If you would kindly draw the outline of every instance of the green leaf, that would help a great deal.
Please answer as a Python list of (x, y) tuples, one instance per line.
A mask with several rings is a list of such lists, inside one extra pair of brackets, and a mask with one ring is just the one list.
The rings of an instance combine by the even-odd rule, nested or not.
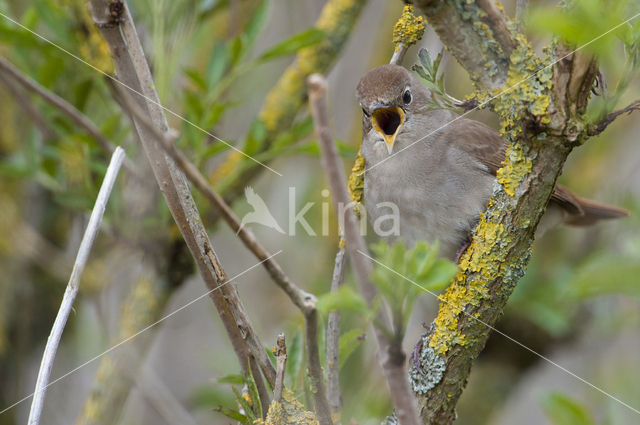
[(87, 78), (75, 85), (73, 89), (74, 104), (79, 110), (84, 112), (86, 105), (94, 83), (92, 78)]
[(299, 378), (303, 363), (303, 358), (302, 335), (300, 330), (298, 329), (294, 334), (292, 339), (287, 343), (287, 359), (285, 376), (289, 377), (291, 384), (290, 388), (294, 391), (297, 387), (298, 379)]
[(248, 155), (251, 155), (257, 152), (262, 144), (262, 143), (266, 137), (266, 128), (263, 122), (259, 119), (255, 119), (250, 126), (245, 142), (243, 151)]
[(547, 417), (551, 420), (554, 425), (596, 425), (588, 409), (576, 401), (560, 393), (552, 393), (543, 400), (543, 408)]
[(229, 44), (230, 67), (235, 67), (243, 55), (245, 46), (243, 37), (239, 36), (234, 38)]
[(190, 82), (199, 90), (206, 91), (208, 86), (206, 81), (199, 71), (193, 68), (184, 68), (183, 72)]
[[(432, 247), (423, 242), (417, 242), (412, 249), (407, 249), (402, 242), (397, 242), (391, 246), (383, 241), (371, 246), (371, 250), (376, 254), (378, 263), (375, 264), (371, 277), (372, 281), (377, 287), (393, 313), (395, 323), (402, 323), (406, 325), (416, 298), (423, 292), (427, 291), (432, 292), (444, 289), (449, 283), (457, 271), (457, 265), (445, 259), (437, 258), (438, 245)], [(402, 333), (403, 329), (396, 329), (396, 333)]]
[(342, 285), (338, 290), (321, 295), (318, 299), (317, 307), (318, 311), (325, 316), (331, 311), (352, 311), (361, 314), (368, 314), (369, 310), (367, 305), (363, 298), (351, 287), (347, 285)]
[(213, 409), (215, 411), (220, 413), (233, 420), (241, 423), (246, 424), (250, 423), (249, 418), (241, 413), (237, 411), (223, 406), (218, 407)]
[(421, 290), (439, 291), (447, 287), (452, 278), (454, 277), (458, 269), (457, 265), (449, 261), (438, 261), (434, 266), (428, 275), (418, 282), (420, 284)]
[(212, 385), (206, 385), (208, 386), (201, 387), (195, 390), (189, 397), (189, 405), (197, 408), (210, 409), (214, 406), (219, 405), (230, 405), (235, 403), (235, 399), (229, 391), (225, 388), (216, 387)]
[(299, 50), (319, 43), (326, 39), (326, 33), (323, 31), (316, 28), (310, 28), (287, 39), (273, 46), (263, 53), (259, 58), (259, 60), (264, 61), (293, 54)]
[(216, 381), (221, 384), (242, 385), (246, 382), (243, 376), (239, 374), (230, 374), (217, 379)]
[(226, 71), (229, 61), (229, 54), (227, 46), (218, 40), (214, 46), (213, 50), (207, 69), (206, 75), (207, 87), (215, 87)]
[(263, 30), (266, 20), (270, 4), (270, 0), (263, 0), (259, 4), (245, 28), (246, 43), (248, 47), (252, 46), (256, 39), (259, 33)]
[(640, 296), (640, 285), (638, 285), (638, 276), (640, 276), (640, 264), (636, 259), (620, 257), (612, 257), (608, 256), (590, 261), (583, 267), (579, 268), (575, 276), (569, 283), (569, 289), (572, 295), (578, 298), (586, 298), (604, 294), (610, 294), (614, 293), (635, 296)]
[(341, 369), (350, 357), (361, 344), (364, 340), (364, 333), (359, 329), (353, 329), (340, 336), (339, 343), (339, 369)]

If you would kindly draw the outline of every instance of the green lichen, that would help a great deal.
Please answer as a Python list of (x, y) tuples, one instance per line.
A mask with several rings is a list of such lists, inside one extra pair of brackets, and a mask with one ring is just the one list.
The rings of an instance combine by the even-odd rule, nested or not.
[(265, 419), (259, 418), (254, 421), (254, 425), (318, 425), (318, 421), (313, 413), (305, 410), (303, 405), (295, 397), (293, 393), (288, 389), (284, 387), (281, 402), (273, 401), (270, 406), (267, 415)]
[(415, 16), (413, 5), (405, 5), (401, 16), (395, 25), (393, 31), (393, 41), (396, 46), (396, 51), (401, 44), (406, 47), (410, 47), (419, 41), (424, 34), (426, 27), (425, 19), (421, 16)]
[(427, 344), (426, 337), (423, 337), (423, 344), (419, 354), (418, 365), (413, 364), (409, 372), (409, 378), (413, 391), (418, 394), (426, 394), (429, 390), (437, 385), (442, 379), (446, 366), (444, 359), (436, 355), (434, 349)]
[[(484, 64), (484, 69), (483, 73), (493, 77), (500, 73), (501, 69), (506, 66), (504, 58), (505, 55), (501, 45), (495, 38), (491, 29), (484, 21), (487, 16), (486, 12), (479, 7), (475, 2), (466, 0), (458, 0), (453, 2), (454, 7), (458, 10), (460, 16), (472, 26), (477, 34), (480, 41), (480, 50), (478, 53), (479, 59), (478, 63)], [(472, 81), (477, 82), (481, 80), (481, 73), (473, 69), (470, 73)]]

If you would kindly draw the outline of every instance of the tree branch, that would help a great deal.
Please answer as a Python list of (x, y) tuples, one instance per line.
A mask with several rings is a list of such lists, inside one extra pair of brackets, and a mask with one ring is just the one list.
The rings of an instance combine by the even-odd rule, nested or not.
[(248, 249), (262, 261), (271, 277), (283, 290), (304, 315), (307, 329), (306, 336), (310, 378), (315, 389), (313, 392), (316, 399), (316, 413), (321, 424), (331, 424), (331, 417), (324, 389), (323, 376), (319, 358), (319, 351), (317, 343), (317, 317), (316, 306), (317, 300), (315, 296), (301, 289), (289, 279), (277, 262), (273, 259), (273, 255), (266, 251), (248, 228), (241, 226), (241, 222), (222, 198), (211, 188), (206, 179), (198, 170), (173, 143), (176, 137), (168, 132), (163, 134), (158, 131), (147, 118), (143, 116), (139, 108), (128, 100), (128, 95), (114, 86), (123, 107), (137, 122), (152, 132), (161, 145), (195, 186), (211, 203), (214, 208), (236, 233)]
[(636, 100), (624, 108), (617, 110), (607, 114), (601, 121), (593, 126), (589, 129), (588, 134), (591, 136), (599, 135), (613, 122), (621, 115), (625, 114), (629, 115), (635, 111), (640, 110), (640, 100)]
[(58, 136), (53, 128), (49, 124), (42, 115), (22, 92), (22, 91), (10, 77), (0, 74), (0, 82), (2, 82), (16, 101), (24, 110), (26, 116), (30, 117), (43, 136), (45, 140), (54, 140), (58, 138)]
[[(305, 85), (306, 77), (315, 72), (324, 73), (331, 67), (346, 43), (367, 0), (328, 0), (323, 7), (321, 14), (314, 27), (326, 33), (326, 40), (320, 43), (300, 50), (291, 65), (283, 72), (282, 76), (267, 95), (258, 116), (259, 123), (266, 129), (267, 135), (261, 142), (254, 155), (266, 152), (281, 133), (291, 127), (300, 109), (305, 105), (307, 93)], [(215, 179), (220, 181), (220, 190), (230, 205), (241, 194), (248, 181), (256, 177), (264, 168), (256, 164), (247, 163), (246, 167), (223, 166)], [(243, 159), (240, 154), (231, 152), (224, 165), (236, 164)]]
[(110, 195), (125, 155), (123, 149), (116, 147), (107, 170), (78, 251), (71, 275), (66, 288), (61, 305), (55, 320), (44, 351), (36, 383), (28, 421), (29, 425), (38, 425), (44, 404), (44, 399), (55, 357), (60, 340), (79, 288), (79, 283), (92, 246), (97, 233)]
[(174, 142), (177, 138), (177, 133), (170, 130), (162, 134), (143, 113), (139, 107), (131, 101), (131, 97), (121, 89), (114, 84), (112, 87), (116, 94), (116, 99), (127, 113), (137, 123), (143, 126), (150, 132), (189, 180), (205, 197), (214, 209), (237, 235), (247, 248), (260, 260), (273, 280), (289, 297), (295, 306), (299, 308), (303, 314), (307, 314), (310, 300), (315, 300), (315, 296), (303, 290), (288, 277), (274, 258), (273, 254), (266, 250), (258, 240), (250, 229), (241, 225), (241, 221), (235, 214), (231, 208), (224, 200), (209, 184), (207, 180), (192, 162), (188, 160), (184, 153), (175, 146)]
[(509, 66), (509, 58), (516, 44), (507, 28), (506, 19), (492, 0), (480, 0), (471, 3), (464, 0), (443, 1), (437, 0), (417, 0), (413, 2), (427, 17), (428, 24), (432, 25), (441, 40), (448, 50), (468, 72), (473, 81), (483, 87), (490, 89), (497, 89), (502, 87), (507, 79), (507, 73)]
[[(327, 396), (331, 410), (334, 415), (340, 412), (342, 405), (342, 399), (339, 382), (339, 351), (340, 329), (340, 312), (336, 310), (329, 313), (326, 335), (327, 388)], [(345, 249), (344, 244), (343, 233), (341, 230), (339, 240), (339, 248), (336, 254), (330, 292), (336, 292), (342, 284), (344, 279), (345, 265)]]
[[(322, 152), (323, 164), (339, 219), (343, 224), (346, 241), (346, 248), (364, 299), (371, 308), (377, 295), (377, 290), (370, 280), (371, 264), (366, 257), (368, 252), (365, 242), (359, 231), (358, 220), (348, 193), (345, 175), (334, 143), (330, 134), (326, 104), (326, 80), (317, 73), (308, 78), (310, 104)], [(398, 418), (403, 425), (418, 425), (420, 422), (414, 396), (409, 386), (405, 364), (406, 357), (402, 350), (401, 341), (390, 341), (382, 329), (391, 329), (388, 317), (379, 311), (377, 318), (379, 325), (374, 327), (380, 355), (380, 360), (389, 389), (391, 400)], [(342, 210), (344, 210), (344, 217), (340, 217)]]
[[(195, 205), (183, 174), (176, 167), (174, 162), (157, 147), (153, 134), (136, 121), (136, 130), (160, 188), (177, 225), (181, 232), (207, 286), (244, 372), (256, 363), (271, 385), (275, 382), (275, 371), (239, 300), (235, 285), (222, 285), (226, 279), (226, 275), (214, 251)], [(153, 80), (146, 61), (127, 6), (120, 2), (114, 16), (113, 2), (104, 0), (91, 0), (92, 11), (94, 20), (97, 24), (111, 51), (119, 81), (143, 96), (137, 96), (136, 102), (159, 131), (164, 132), (168, 127), (166, 119), (153, 84)], [(257, 369), (253, 374), (257, 384), (262, 381)]]
[[(98, 144), (102, 149), (112, 155), (115, 150), (115, 145), (109, 141), (89, 119), (70, 103), (44, 87), (29, 77), (20, 72), (14, 65), (0, 55), (0, 69), (26, 89), (40, 97), (52, 106), (60, 111), (68, 117), (77, 125), (85, 130)], [(141, 175), (135, 165), (130, 162), (128, 158), (125, 158), (125, 168), (134, 176)]]
[[(484, 347), (491, 330), (527, 265), (536, 229), (566, 159), (572, 148), (586, 139), (587, 135), (584, 115), (590, 90), (597, 72), (597, 65), (592, 57), (571, 52), (567, 46), (557, 43), (553, 57), (541, 61), (521, 35), (516, 36), (517, 42), (509, 42), (504, 32), (506, 19), (498, 12), (489, 12), (489, 0), (472, 3), (453, 1), (441, 7), (433, 1), (420, 1), (419, 5), (428, 17), (446, 46), (484, 89), (479, 91), (480, 100), (492, 97), (495, 89), (501, 89), (507, 74), (519, 84), (502, 93), (492, 104), (502, 123), (502, 133), (509, 143), (502, 167), (497, 174), (497, 184), (487, 208), (474, 232), (472, 243), (460, 262), (460, 271), (443, 295), (437, 317), (422, 342), (425, 364), (417, 364), (414, 369), (423, 375), (414, 388), (418, 395), (423, 421), (428, 424), (450, 424), (456, 418), (455, 407), (468, 379), (472, 363)], [(445, 369), (436, 375), (428, 368), (435, 366)], [(488, 27), (478, 26), (474, 22), (483, 22)], [(548, 64), (552, 61), (556, 62), (552, 69)], [(490, 19), (481, 18), (485, 12)], [(454, 31), (463, 35), (456, 38)], [(513, 62), (509, 57), (513, 51)]]
[(280, 402), (282, 398), (282, 393), (284, 386), (284, 378), (286, 367), (287, 355), (287, 351), (284, 332), (278, 335), (276, 343), (276, 377), (273, 394), (273, 400), (276, 402)]

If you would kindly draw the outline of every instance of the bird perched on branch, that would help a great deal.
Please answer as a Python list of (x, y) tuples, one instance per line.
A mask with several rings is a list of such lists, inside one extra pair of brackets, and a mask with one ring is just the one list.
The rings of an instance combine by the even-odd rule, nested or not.
[[(366, 163), (364, 178), (364, 199), (368, 218), (373, 224), (379, 218), (392, 214), (396, 207), (399, 214), (399, 235), (390, 235), (390, 229), (377, 229), (389, 236), (398, 236), (410, 244), (422, 240), (432, 243), (439, 239), (442, 256), (457, 260), (470, 241), (470, 236), (492, 193), (497, 170), (501, 167), (507, 144), (496, 131), (477, 121), (460, 117), (450, 110), (424, 108), (428, 104), (433, 104), (431, 91), (406, 69), (396, 65), (384, 65), (370, 71), (360, 81), (357, 87), (357, 98), (362, 108), (363, 137), (361, 151)], [(628, 216), (628, 211), (579, 197), (563, 186), (556, 185), (539, 227), (545, 229), (561, 223), (580, 226), (592, 224), (602, 219), (610, 219)]]

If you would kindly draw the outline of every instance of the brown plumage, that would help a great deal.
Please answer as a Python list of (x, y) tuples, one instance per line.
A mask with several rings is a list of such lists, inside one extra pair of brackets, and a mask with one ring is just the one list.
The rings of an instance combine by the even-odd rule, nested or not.
[[(366, 161), (365, 182), (365, 204), (372, 223), (389, 213), (389, 207), (382, 212), (378, 206), (382, 203), (387, 202), (397, 205), (400, 214), (400, 231), (398, 236), (410, 242), (422, 240), (433, 243), (436, 239), (440, 240), (443, 255), (453, 258), (456, 251), (467, 239), (493, 191), (495, 176), (505, 157), (506, 143), (496, 131), (477, 121), (463, 118), (448, 110), (425, 109), (425, 105), (431, 100), (431, 92), (409, 71), (397, 65), (385, 65), (368, 72), (357, 85), (357, 97), (363, 110), (363, 132), (362, 153)], [(590, 225), (600, 220), (628, 216), (628, 211), (582, 198), (562, 186), (556, 185), (541, 225), (544, 229), (560, 223), (572, 225)]]

